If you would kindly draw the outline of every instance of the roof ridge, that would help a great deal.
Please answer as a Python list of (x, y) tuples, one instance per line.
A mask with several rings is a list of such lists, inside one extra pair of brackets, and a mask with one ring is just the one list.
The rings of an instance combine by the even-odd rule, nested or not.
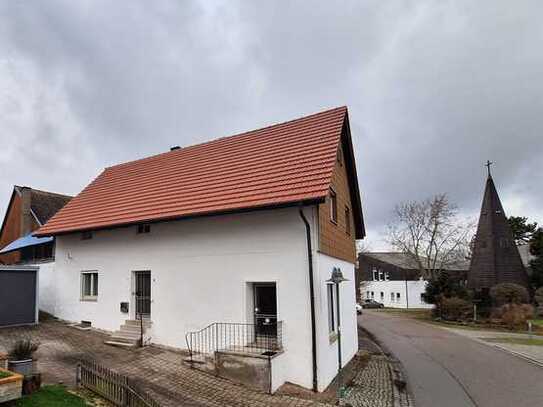
[(178, 153), (188, 148), (198, 147), (222, 141), (252, 134), (261, 131), (293, 123), (299, 121), (310, 119), (316, 116), (334, 112), (340, 110), (346, 110), (348, 109), (346, 105), (336, 107), (324, 110), (281, 122), (268, 125), (255, 129), (244, 131), (226, 136), (219, 137), (209, 140), (185, 146), (172, 151), (168, 151), (120, 163), (105, 167), (106, 170), (112, 168), (114, 168), (157, 157), (165, 155)]
[(34, 192), (36, 192), (49, 195), (53, 195), (63, 197), (72, 198), (75, 196), (60, 193), (48, 191), (43, 190), (35, 188), (25, 185), (20, 185), (14, 184), (14, 188), (27, 188)]

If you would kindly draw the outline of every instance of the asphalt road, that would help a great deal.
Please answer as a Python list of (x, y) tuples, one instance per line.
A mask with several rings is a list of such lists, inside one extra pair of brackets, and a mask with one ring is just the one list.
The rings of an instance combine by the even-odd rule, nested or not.
[(384, 312), (364, 310), (364, 314), (359, 317), (359, 324), (373, 335), (382, 346), (402, 362), (417, 407), (543, 407), (543, 369), (524, 360), (497, 349), (431, 325), (405, 317), (392, 316)]

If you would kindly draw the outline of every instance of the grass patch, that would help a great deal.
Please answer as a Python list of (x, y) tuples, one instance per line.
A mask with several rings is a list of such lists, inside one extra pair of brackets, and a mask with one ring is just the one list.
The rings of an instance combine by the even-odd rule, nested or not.
[(532, 324), (535, 326), (543, 328), (543, 319), (534, 319), (536, 320), (531, 320)]
[(66, 387), (59, 385), (50, 385), (48, 386), (44, 386), (38, 391), (29, 396), (26, 396), (18, 400), (12, 405), (15, 407), (88, 407), (87, 401), (67, 391)]
[(6, 378), (12, 376), (12, 373), (4, 371), (0, 371), (0, 379)]
[(376, 311), (394, 315), (399, 315), (417, 319), (430, 320), (431, 318), (431, 309), (420, 309), (412, 308), (414, 309), (391, 308), (384, 308), (380, 309), (372, 309), (372, 311)]
[(537, 338), (519, 338), (506, 337), (502, 338), (483, 338), (483, 340), (488, 342), (495, 343), (515, 344), (522, 345), (539, 346), (543, 346), (543, 339)]

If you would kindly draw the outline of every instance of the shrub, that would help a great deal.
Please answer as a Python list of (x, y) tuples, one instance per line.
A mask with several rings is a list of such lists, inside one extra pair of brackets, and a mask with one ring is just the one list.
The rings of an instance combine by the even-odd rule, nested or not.
[(463, 299), (456, 297), (450, 298), (444, 298), (440, 301), (439, 306), (439, 310), (441, 318), (452, 321), (456, 321), (466, 319), (472, 312), (473, 307), (471, 303)]
[(446, 297), (450, 298), (455, 297), (466, 299), (470, 296), (463, 283), (462, 277), (458, 273), (454, 273), (445, 271), (441, 271), (437, 277), (431, 279), (426, 286), (424, 296), (426, 302), (432, 304), (438, 305), (442, 298)]
[(535, 300), (539, 306), (543, 306), (543, 286), (541, 287), (539, 287), (535, 292), (534, 296)]
[(528, 292), (526, 288), (517, 284), (511, 283), (502, 283), (498, 284), (491, 288), (490, 295), (495, 305), (500, 306), (506, 304), (518, 304), (527, 303), (529, 300), (529, 296)]
[(532, 319), (534, 316), (534, 307), (529, 304), (506, 304), (494, 310), (494, 316), (498, 318), (510, 329), (521, 328), (526, 326), (528, 320)]
[(24, 360), (33, 358), (33, 354), (38, 350), (39, 344), (28, 339), (20, 339), (12, 347), (9, 352), (9, 357), (13, 360)]

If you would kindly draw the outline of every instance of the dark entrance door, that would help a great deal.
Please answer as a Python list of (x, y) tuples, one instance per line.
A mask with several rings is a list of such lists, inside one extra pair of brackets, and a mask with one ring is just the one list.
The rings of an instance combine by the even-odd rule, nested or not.
[(254, 284), (254, 300), (255, 308), (254, 313), (256, 334), (262, 336), (271, 336), (275, 337), (277, 334), (277, 311), (276, 288), (275, 283), (271, 283), (267, 284)]
[(135, 281), (135, 303), (136, 318), (150, 318), (151, 308), (151, 275), (150, 271), (134, 271)]

